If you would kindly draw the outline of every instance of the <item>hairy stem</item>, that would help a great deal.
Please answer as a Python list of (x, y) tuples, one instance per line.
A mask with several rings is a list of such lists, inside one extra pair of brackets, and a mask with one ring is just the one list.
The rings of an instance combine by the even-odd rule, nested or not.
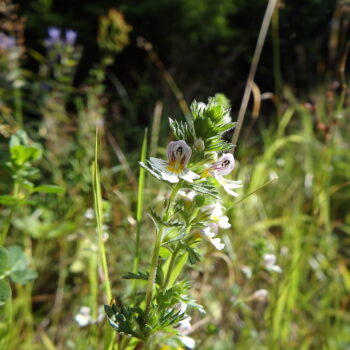
[[(150, 273), (148, 281), (146, 296), (145, 319), (145, 324), (147, 323), (149, 315), (151, 303), (153, 292), (153, 288), (156, 276), (158, 263), (159, 252), (162, 242), (164, 226), (162, 225), (156, 233), (156, 239), (155, 244), (153, 250), (151, 264)], [(164, 213), (162, 217), (163, 221), (166, 222), (169, 220), (170, 210), (172, 204), (175, 198), (177, 193), (183, 184), (181, 180), (173, 189), (170, 196), (169, 200), (164, 210)]]

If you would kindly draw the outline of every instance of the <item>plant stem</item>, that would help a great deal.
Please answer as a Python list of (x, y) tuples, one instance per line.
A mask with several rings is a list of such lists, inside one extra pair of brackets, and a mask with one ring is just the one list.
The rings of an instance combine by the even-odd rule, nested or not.
[[(155, 244), (153, 250), (151, 264), (150, 273), (148, 281), (146, 296), (145, 319), (145, 325), (148, 320), (151, 303), (153, 292), (153, 287), (156, 276), (157, 271), (159, 251), (162, 243), (162, 239), (164, 227), (163, 224), (156, 233), (156, 239)], [(170, 210), (171, 205), (175, 198), (177, 193), (183, 184), (181, 180), (173, 189), (166, 207), (162, 218), (165, 223), (169, 220)]]
[[(143, 210), (144, 190), (145, 180), (145, 169), (142, 167), (140, 167), (140, 170), (138, 186), (138, 197), (136, 215), (136, 219), (137, 223), (136, 228), (136, 241), (135, 254), (133, 270), (134, 274), (138, 272), (138, 268), (140, 256), (140, 235), (142, 218)], [(141, 162), (144, 162), (146, 158), (147, 146), (147, 137), (148, 131), (146, 128), (145, 130), (143, 142), (141, 154)], [(133, 279), (133, 292), (136, 292), (137, 281)]]
[(282, 78), (281, 74), (280, 53), (280, 48), (279, 25), (279, 16), (278, 5), (275, 12), (274, 10), (271, 22), (272, 31), (273, 65), (273, 70), (275, 86), (275, 93), (277, 98), (276, 103), (277, 111), (279, 115), (280, 110), (280, 106), (282, 91)]
[(234, 133), (232, 139), (232, 144), (236, 145), (244, 119), (245, 113), (247, 109), (250, 96), (252, 88), (252, 82), (254, 82), (255, 75), (260, 58), (263, 46), (269, 26), (275, 7), (277, 0), (269, 0), (269, 1), (263, 20), (254, 53), (251, 65), (240, 108), (238, 115), (237, 124), (235, 128)]
[(180, 248), (180, 244), (178, 243), (171, 256), (171, 258), (168, 269), (165, 280), (163, 287), (163, 290), (166, 290), (168, 284), (171, 276), (172, 270), (173, 270), (176, 259), (178, 253)]
[[(98, 129), (96, 129), (95, 148), (95, 159), (92, 165), (92, 177), (95, 213), (97, 226), (98, 236), (98, 249), (99, 255), (102, 265), (103, 271), (105, 295), (105, 299), (107, 299), (107, 303), (111, 302), (112, 296), (111, 286), (108, 273), (108, 269), (106, 253), (104, 243), (102, 236), (103, 213), (102, 202), (101, 184), (100, 177), (98, 161), (99, 149), (99, 140)], [(104, 335), (104, 349), (112, 350), (115, 336), (115, 333), (111, 327), (106, 327)]]
[(22, 96), (20, 88), (16, 87), (18, 88), (14, 88), (14, 98), (15, 112), (15, 116), (18, 128), (21, 129), (23, 128), (23, 122), (22, 103)]
[(162, 241), (163, 230), (162, 226), (156, 234), (156, 240), (153, 251), (151, 263), (150, 274), (148, 282), (147, 290), (146, 295), (145, 321), (146, 324), (148, 322), (147, 321), (150, 309), (151, 302), (153, 291), (153, 285), (155, 280), (157, 269), (159, 252)]
[[(10, 229), (12, 217), (15, 210), (16, 206), (13, 206), (10, 210), (9, 214), (3, 226), (3, 228), (0, 235), (0, 246), (4, 245), (9, 229)], [(19, 193), (20, 188), (18, 183), (16, 181), (13, 186), (13, 196), (17, 198)]]
[(144, 344), (143, 349), (144, 350), (151, 350), (150, 345), (150, 338), (147, 338), (147, 339)]

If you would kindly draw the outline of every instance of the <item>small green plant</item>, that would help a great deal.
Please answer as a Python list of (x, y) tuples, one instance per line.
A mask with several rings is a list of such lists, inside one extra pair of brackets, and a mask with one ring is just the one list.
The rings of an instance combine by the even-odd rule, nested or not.
[(11, 288), (6, 280), (8, 276), (13, 283), (25, 284), (33, 280), (37, 277), (36, 271), (28, 267), (29, 262), (25, 256), (23, 250), (20, 246), (14, 245), (7, 248), (3, 247), (0, 247), (0, 306), (4, 304), (11, 296)]
[(234, 168), (234, 156), (229, 151), (233, 146), (223, 139), (223, 134), (234, 127), (226, 100), (218, 96), (209, 99), (208, 104), (193, 102), (191, 109), (191, 117), (184, 123), (170, 119), (170, 125), (177, 140), (170, 142), (167, 148), (167, 160), (152, 157), (140, 163), (141, 167), (158, 180), (168, 185), (170, 189), (169, 197), (165, 201), (161, 212), (151, 209), (150, 215), (155, 227), (155, 239), (149, 272), (137, 271), (127, 273), (123, 278), (144, 281), (146, 285), (144, 290), (139, 283), (134, 306), (120, 304), (104, 305), (110, 324), (120, 335), (129, 337), (123, 344), (140, 341), (144, 343), (144, 349), (155, 349), (157, 345), (165, 344), (169, 346), (194, 346), (194, 340), (186, 336), (190, 325), (189, 310), (194, 309), (204, 312), (203, 308), (192, 300), (189, 294), (191, 284), (185, 280), (179, 280), (180, 274), (188, 262), (191, 266), (202, 258), (197, 246), (201, 240), (207, 240), (219, 251), (225, 247), (217, 235), (220, 229), (226, 229), (231, 226), (225, 214), (220, 194), (221, 187), (232, 196), (237, 196), (236, 189), (242, 186), (240, 181), (234, 181), (226, 178)]
[(8, 209), (4, 218), (2, 228), (0, 234), (0, 246), (4, 244), (6, 238), (9, 230), (13, 214), (17, 208), (26, 205), (35, 204), (34, 198), (31, 196), (38, 192), (47, 193), (61, 193), (65, 190), (58, 186), (46, 184), (36, 186), (34, 181), (40, 177), (40, 170), (32, 164), (41, 158), (43, 153), (42, 146), (38, 143), (32, 142), (27, 135), (25, 131), (20, 130), (11, 136), (9, 144), (10, 159), (6, 161), (4, 165), (10, 174), (13, 181), (13, 189), (11, 194), (6, 194), (0, 195), (0, 204), (6, 206)]

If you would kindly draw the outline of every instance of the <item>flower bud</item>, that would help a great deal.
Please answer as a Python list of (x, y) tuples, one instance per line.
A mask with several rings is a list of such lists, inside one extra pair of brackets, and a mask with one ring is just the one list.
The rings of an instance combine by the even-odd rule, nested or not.
[(202, 138), (197, 138), (199, 139), (196, 139), (194, 143), (194, 147), (199, 151), (204, 151), (205, 149), (205, 144)]

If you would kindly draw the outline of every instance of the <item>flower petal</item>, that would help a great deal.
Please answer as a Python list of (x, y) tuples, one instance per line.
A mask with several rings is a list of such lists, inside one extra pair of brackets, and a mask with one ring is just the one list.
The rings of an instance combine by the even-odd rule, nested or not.
[(170, 182), (171, 183), (177, 183), (179, 180), (178, 176), (169, 172), (163, 172), (162, 170), (161, 174), (162, 178), (166, 181)]
[(225, 153), (215, 162), (209, 167), (209, 172), (216, 173), (219, 175), (227, 175), (234, 169), (235, 161), (233, 155), (230, 153)]
[(194, 349), (195, 345), (195, 340), (193, 338), (186, 336), (180, 336), (179, 339), (186, 348), (190, 349)]
[(216, 179), (223, 187), (226, 192), (231, 195), (235, 197), (236, 197), (239, 195), (235, 192), (231, 190), (233, 189), (242, 187), (241, 182), (240, 180), (236, 181), (228, 180), (225, 179), (221, 176), (216, 174), (214, 175)]
[(179, 176), (180, 177), (186, 181), (189, 182), (194, 182), (192, 181), (201, 177), (197, 174), (185, 168), (183, 171)]
[(220, 217), (220, 218), (218, 222), (219, 227), (223, 229), (227, 229), (231, 227), (231, 224), (229, 222), (229, 218), (227, 216), (224, 216)]
[(154, 167), (158, 169), (160, 171), (165, 171), (168, 163), (164, 160), (158, 158), (150, 157), (150, 161)]
[(177, 141), (173, 141), (168, 144), (167, 151), (167, 155), (169, 164), (173, 166), (176, 165), (183, 168), (186, 166), (191, 156), (192, 152), (191, 148), (189, 147), (185, 141), (181, 140)]
[(224, 249), (225, 245), (222, 243), (220, 238), (214, 238), (209, 241), (214, 245), (216, 249), (220, 250)]
[(209, 238), (209, 239), (215, 236), (216, 232), (215, 233), (212, 229), (212, 227), (208, 226), (206, 227), (201, 231), (204, 235), (204, 238)]

